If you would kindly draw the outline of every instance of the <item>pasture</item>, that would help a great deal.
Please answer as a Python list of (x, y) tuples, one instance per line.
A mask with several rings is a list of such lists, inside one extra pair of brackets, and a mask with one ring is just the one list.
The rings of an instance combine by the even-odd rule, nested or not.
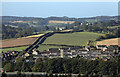
[(56, 44), (69, 45), (85, 46), (89, 40), (92, 40), (93, 41), (100, 36), (104, 36), (104, 34), (95, 33), (91, 32), (76, 32), (72, 33), (68, 33), (60, 34), (57, 33), (53, 35), (52, 36), (47, 38), (43, 43), (44, 44)]
[(3, 52), (11, 51), (15, 50), (13, 51), (21, 51), (27, 48), (29, 46), (20, 46), (22, 47), (18, 47), (6, 48), (2, 49)]

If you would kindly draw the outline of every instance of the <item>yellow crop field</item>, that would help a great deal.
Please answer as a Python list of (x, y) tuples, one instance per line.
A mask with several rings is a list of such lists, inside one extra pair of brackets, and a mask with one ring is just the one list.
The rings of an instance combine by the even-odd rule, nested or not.
[(21, 37), (24, 38), (30, 38), (39, 37), (45, 34), (39, 34), (37, 35), (33, 35), (25, 37)]
[(49, 23), (58, 23), (69, 24), (67, 23), (71, 24), (75, 22), (76, 21), (56, 21), (50, 20)]
[(100, 41), (98, 41), (96, 45), (108, 45), (106, 46), (115, 45), (120, 45), (120, 38), (113, 38), (115, 39), (111, 39)]

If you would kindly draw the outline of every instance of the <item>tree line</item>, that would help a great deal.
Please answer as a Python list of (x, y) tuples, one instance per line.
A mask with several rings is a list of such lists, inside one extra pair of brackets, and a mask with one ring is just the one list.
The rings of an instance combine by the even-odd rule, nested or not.
[(108, 61), (104, 61), (99, 59), (93, 60), (89, 60), (82, 58), (54, 58), (55, 59), (44, 58), (44, 60), (42, 59), (38, 59), (34, 62), (33, 63), (33, 58), (29, 57), (30, 62), (26, 62), (26, 59), (25, 59), (21, 57), (20, 57), (16, 59), (16, 62), (3, 61), (3, 62), (2, 66), (3, 64), (4, 71), (11, 72), (17, 71), (28, 72), (28, 71), (31, 72), (46, 72), (50, 74), (57, 73), (55, 74), (59, 73), (76, 74), (93, 75), (100, 75), (98, 76), (105, 75), (109, 75), (109, 77), (115, 76), (120, 74), (120, 69), (117, 68), (120, 68), (119, 61), (117, 57), (114, 58)]

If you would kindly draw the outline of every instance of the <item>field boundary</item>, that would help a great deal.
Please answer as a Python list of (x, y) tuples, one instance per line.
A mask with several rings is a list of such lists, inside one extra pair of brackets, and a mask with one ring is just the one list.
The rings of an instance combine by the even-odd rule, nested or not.
[(79, 47), (81, 46), (73, 45), (69, 45), (57, 44), (41, 44), (39, 45), (44, 45), (55, 46), (61, 46), (72, 47)]
[(83, 32), (83, 30), (76, 31), (70, 30), (72, 31), (61, 31), (53, 32), (49, 32), (41, 36), (31, 45), (27, 48), (24, 50), (27, 52), (31, 51), (32, 49), (37, 48), (38, 48), (40, 43), (41, 45), (46, 39), (47, 38), (57, 33), (64, 34), (64, 33), (68, 33), (79, 32)]
[[(4, 48), (0, 48), (0, 49), (6, 49), (7, 48), (23, 47), (23, 46), (29, 46), (29, 45), (23, 45), (23, 46), (14, 46), (14, 47), (4, 47)], [(31, 44), (30, 44), (31, 45)]]

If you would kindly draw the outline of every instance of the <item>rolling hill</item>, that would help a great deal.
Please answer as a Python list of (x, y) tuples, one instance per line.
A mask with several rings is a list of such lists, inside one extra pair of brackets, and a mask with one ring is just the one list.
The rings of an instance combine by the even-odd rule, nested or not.
[(49, 37), (42, 43), (45, 44), (58, 44), (62, 45), (60, 44), (65, 45), (72, 45), (85, 46), (89, 40), (90, 40), (94, 41), (97, 37), (102, 36), (104, 36), (104, 34), (95, 33), (91, 32), (75, 32), (73, 33), (69, 33), (59, 34), (55, 34), (50, 37)]
[(37, 17), (24, 17), (10, 16), (2, 16), (2, 23), (11, 25), (15, 26), (19, 26), (17, 27), (21, 26), (21, 24), (26, 26), (30, 25), (29, 26), (33, 25), (34, 26), (41, 26), (48, 25), (50, 21), (64, 21), (62, 22), (67, 21), (68, 21), (75, 22), (73, 21), (87, 22), (94, 22), (101, 21), (105, 22), (108, 21), (113, 20), (117, 21), (118, 19), (118, 17), (116, 16), (100, 16), (85, 18), (70, 18), (65, 16), (63, 17), (49, 17), (45, 18)]

